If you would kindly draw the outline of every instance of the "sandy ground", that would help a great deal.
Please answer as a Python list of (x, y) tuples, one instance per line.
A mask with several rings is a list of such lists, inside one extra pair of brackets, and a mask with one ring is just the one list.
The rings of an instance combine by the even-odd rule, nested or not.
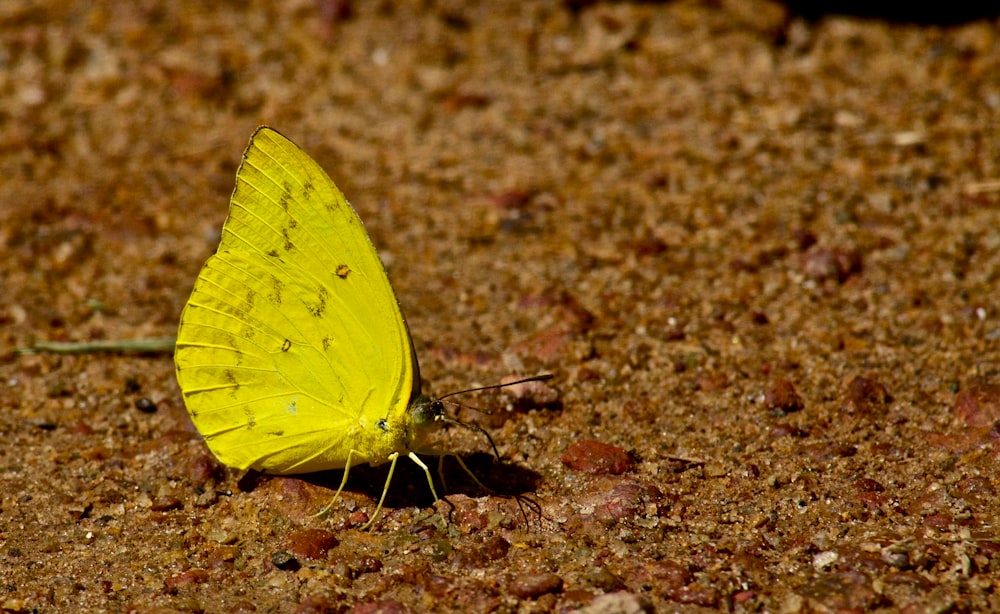
[[(999, 609), (1000, 304), (1000, 33), (996, 16), (944, 25), (828, 15), (808, 18), (772, 2), (290, 2), (282, 3), (70, 2), (50, 1), (0, 4), (0, 607), (5, 611), (399, 612), (404, 611), (858, 611), (957, 612)], [(169, 354), (16, 355), (36, 340), (77, 341), (171, 336), (196, 276), (217, 243), (240, 155), (255, 126), (267, 123), (294, 139), (328, 170), (364, 218), (408, 317), (427, 391), (439, 394), (520, 374), (554, 373), (547, 386), (522, 395), (482, 394), (464, 400), (494, 413), (458, 412), (490, 430), (503, 458), (492, 463), (481, 436), (451, 427), (440, 436), (497, 495), (482, 492), (453, 462), (445, 464), (450, 496), (434, 505), (421, 472), (401, 464), (382, 517), (371, 532), (359, 530), (381, 492), (385, 468), (359, 469), (327, 516), (316, 517), (341, 479), (339, 472), (296, 479), (244, 474), (218, 465), (187, 418)]]

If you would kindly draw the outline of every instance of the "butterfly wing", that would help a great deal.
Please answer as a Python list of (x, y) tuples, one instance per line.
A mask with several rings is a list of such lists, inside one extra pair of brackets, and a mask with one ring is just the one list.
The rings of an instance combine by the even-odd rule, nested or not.
[(419, 394), (419, 377), (408, 330), (382, 264), (356, 212), (320, 166), (290, 140), (264, 126), (256, 131), (243, 156), (218, 252), (205, 263), (181, 317), (175, 354), (176, 375), (192, 420), (215, 455), (226, 465), (280, 474), (299, 473), (344, 467), (350, 450), (363, 452), (351, 462), (379, 461), (385, 458), (365, 458), (365, 437), (374, 437), (379, 420), (401, 421), (411, 398)]

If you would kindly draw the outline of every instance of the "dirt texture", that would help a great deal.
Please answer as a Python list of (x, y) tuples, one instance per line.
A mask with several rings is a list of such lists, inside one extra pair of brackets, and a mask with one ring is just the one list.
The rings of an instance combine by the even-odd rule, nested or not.
[[(188, 2), (12, 1), (0, 5), (0, 609), (6, 611), (306, 612), (979, 611), (1000, 609), (1000, 303), (1000, 22), (995, 15), (909, 22), (868, 15), (798, 14), (796, 7), (764, 1), (594, 2)], [(385, 262), (410, 325), (427, 391), (438, 395), (523, 374), (554, 373), (526, 390), (470, 395), (456, 415), (483, 425), (498, 443), (500, 462), (477, 433), (447, 427), (439, 440), (497, 493), (483, 492), (452, 459), (444, 463), (449, 495), (435, 505), (420, 470), (401, 462), (381, 519), (362, 532), (382, 490), (386, 467), (357, 469), (340, 499), (322, 517), (342, 474), (281, 478), (237, 472), (215, 462), (187, 417), (168, 353), (15, 354), (34, 342), (170, 337), (200, 268), (217, 246), (242, 149), (261, 123), (276, 127), (316, 158), (356, 206)]]

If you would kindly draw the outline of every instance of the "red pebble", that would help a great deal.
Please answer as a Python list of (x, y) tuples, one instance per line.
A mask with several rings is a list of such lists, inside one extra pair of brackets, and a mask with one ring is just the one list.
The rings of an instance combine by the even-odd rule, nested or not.
[(327, 552), (338, 545), (339, 541), (332, 532), (321, 529), (304, 529), (290, 534), (285, 540), (285, 549), (301, 557), (317, 560), (326, 559)]
[(634, 469), (636, 463), (626, 450), (612, 445), (592, 440), (585, 440), (572, 444), (564, 453), (561, 459), (563, 464), (571, 469), (596, 474), (620, 475)]
[(977, 378), (972, 382), (956, 396), (955, 402), (952, 408), (953, 413), (965, 421), (967, 425), (977, 427), (990, 425), (1000, 418), (1000, 386)]

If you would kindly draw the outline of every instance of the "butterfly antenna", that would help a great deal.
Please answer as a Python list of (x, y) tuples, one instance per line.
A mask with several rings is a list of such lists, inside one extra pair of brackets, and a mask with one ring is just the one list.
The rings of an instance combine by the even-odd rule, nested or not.
[[(448, 398), (461, 394), (493, 389), (497, 389), (533, 381), (542, 381), (554, 378), (554, 374), (543, 374), (525, 378), (511, 382), (473, 388), (452, 392), (439, 397), (437, 401), (443, 401)], [(449, 417), (442, 414), (437, 419), (444, 423), (457, 425), (480, 433), (486, 437), (489, 442), (497, 460), (501, 460), (498, 450), (491, 436), (487, 431), (477, 424), (463, 422), (454, 418)], [(453, 401), (448, 402), (461, 407), (467, 407), (481, 411), (485, 411), (480, 409), (472, 407)]]
[(545, 381), (553, 378), (554, 374), (543, 374), (525, 378), (511, 382), (491, 385), (479, 387), (456, 391), (441, 396), (438, 400), (442, 400), (456, 395), (493, 389), (497, 389), (535, 381)]

